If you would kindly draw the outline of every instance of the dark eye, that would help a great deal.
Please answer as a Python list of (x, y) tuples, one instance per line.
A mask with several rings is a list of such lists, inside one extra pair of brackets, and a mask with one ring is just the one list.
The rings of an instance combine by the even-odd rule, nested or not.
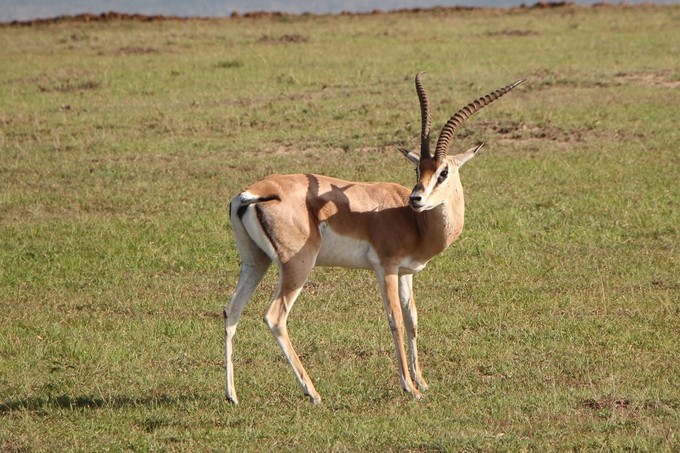
[(445, 181), (448, 176), (448, 170), (443, 170), (440, 174), (438, 178), (438, 183), (443, 183), (441, 182)]

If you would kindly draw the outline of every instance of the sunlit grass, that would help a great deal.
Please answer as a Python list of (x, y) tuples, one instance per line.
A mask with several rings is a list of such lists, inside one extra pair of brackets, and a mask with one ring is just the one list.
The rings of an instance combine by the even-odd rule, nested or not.
[[(678, 209), (678, 7), (637, 7), (479, 12), (148, 23), (120, 22), (0, 29), (0, 317), (0, 448), (4, 450), (194, 449), (437, 450), (676, 449), (679, 402)], [(261, 317), (277, 284), (271, 272), (244, 312), (236, 338), (236, 380), (241, 406), (231, 407), (223, 400), (223, 309), (236, 283), (239, 263), (227, 217), (228, 199), (248, 184), (270, 173), (315, 172), (351, 179), (413, 183), (413, 169), (393, 148), (417, 144), (419, 113), (412, 80), (418, 70), (425, 70), (435, 130), (462, 104), (521, 77), (526, 83), (472, 119), (461, 129), (457, 148), (486, 140), (484, 151), (461, 170), (467, 205), (466, 229), (461, 239), (414, 279), (420, 316), (420, 357), (431, 389), (424, 403), (413, 402), (400, 390), (389, 331), (372, 273), (317, 268), (290, 317), (291, 337), (324, 400), (318, 408), (308, 405)]]

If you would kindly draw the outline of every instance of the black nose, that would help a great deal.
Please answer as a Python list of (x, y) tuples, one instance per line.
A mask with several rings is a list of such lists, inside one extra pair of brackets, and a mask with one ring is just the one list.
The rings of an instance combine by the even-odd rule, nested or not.
[(410, 204), (413, 206), (419, 203), (422, 199), (422, 197), (418, 195), (412, 194), (411, 193), (409, 200), (410, 200)]

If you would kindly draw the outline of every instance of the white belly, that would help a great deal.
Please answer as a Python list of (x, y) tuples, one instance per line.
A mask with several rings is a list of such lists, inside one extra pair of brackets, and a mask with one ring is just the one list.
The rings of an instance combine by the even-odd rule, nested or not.
[(372, 266), (369, 260), (369, 254), (372, 250), (372, 245), (368, 242), (337, 234), (330, 228), (326, 222), (322, 222), (319, 226), (319, 230), (321, 235), (321, 247), (316, 260), (316, 265), (321, 266), (335, 266), (355, 268), (371, 269)]
[(423, 263), (412, 259), (409, 256), (400, 262), (400, 274), (414, 274), (419, 272), (424, 269), (427, 263)]

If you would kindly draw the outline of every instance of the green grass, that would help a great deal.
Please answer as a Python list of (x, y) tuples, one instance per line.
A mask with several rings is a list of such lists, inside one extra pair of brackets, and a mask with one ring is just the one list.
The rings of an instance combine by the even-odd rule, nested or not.
[[(679, 158), (680, 8), (643, 6), (494, 12), (471, 12), (146, 23), (120, 22), (0, 28), (0, 359), (0, 450), (200, 449), (413, 450), (677, 450), (680, 403)], [(222, 307), (227, 303), (237, 279), (239, 264), (227, 217), (229, 199), (248, 184), (272, 172), (316, 172), (351, 179), (414, 183), (412, 167), (393, 148), (417, 144), (420, 118), (412, 78), (424, 69), (436, 130), (463, 103), (522, 77), (529, 81), (466, 123), (455, 146), (462, 150), (479, 140), (488, 142), (482, 154), (461, 170), (467, 198), (466, 228), (461, 239), (416, 278), (422, 365), (431, 388), (425, 402), (413, 402), (400, 390), (389, 330), (371, 272), (317, 268), (295, 307), (289, 323), (292, 339), (324, 400), (318, 408), (309, 405), (261, 318), (277, 283), (272, 271), (243, 314), (236, 338), (236, 383), (241, 405), (232, 408), (224, 400)]]

